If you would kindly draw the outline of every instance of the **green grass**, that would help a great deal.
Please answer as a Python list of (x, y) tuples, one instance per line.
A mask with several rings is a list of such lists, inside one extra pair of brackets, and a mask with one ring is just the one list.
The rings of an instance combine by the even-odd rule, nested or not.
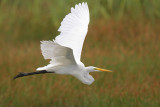
[(88, 1), (91, 14), (91, 22), (89, 26), (89, 30), (85, 41), (82, 56), (82, 61), (87, 66), (92, 65), (109, 69), (115, 72), (109, 73), (91, 73), (95, 79), (95, 82), (89, 86), (83, 84), (78, 80), (71, 76), (49, 74), (26, 77), (13, 80), (11, 79), (19, 72), (33, 72), (38, 67), (46, 65), (50, 61), (45, 61), (40, 51), (40, 40), (48, 40), (52, 39), (59, 34), (57, 30), (63, 17), (70, 11), (70, 7), (79, 2), (71, 0), (67, 1), (57, 0), (52, 1), (48, 0), (22, 1), (18, 0), (14, 1), (2, 0), (0, 2), (0, 65), (1, 72), (0, 79), (0, 107), (45, 107), (43, 106), (51, 107), (55, 106), (62, 107), (98, 107), (96, 106), (105, 107), (107, 106), (112, 107), (160, 107), (160, 72), (159, 74), (160, 66), (160, 49), (159, 12), (159, 0), (120, 0), (122, 1), (112, 0)]
[[(33, 0), (35, 1), (29, 0), (25, 1), (19, 0), (11, 0), (13, 1), (5, 0), (1, 0), (0, 3), (0, 25), (1, 33), (0, 33), (3, 38), (10, 43), (10, 42), (14, 42), (35, 40), (50, 39), (50, 35), (58, 35), (58, 34), (57, 30), (60, 25), (60, 23), (64, 17), (64, 16), (70, 12), (70, 8), (74, 6), (76, 4), (83, 1), (83, 0), (78, 1), (74, 0), (66, 0), (68, 1), (60, 0)], [(155, 21), (160, 18), (160, 1), (158, 0), (99, 0), (91, 1), (93, 0), (88, 0), (89, 10), (90, 8), (91, 23), (95, 22), (94, 21), (102, 18), (106, 20), (114, 19), (116, 20), (120, 20), (125, 18), (135, 20), (142, 20), (146, 19), (153, 22), (157, 22)]]

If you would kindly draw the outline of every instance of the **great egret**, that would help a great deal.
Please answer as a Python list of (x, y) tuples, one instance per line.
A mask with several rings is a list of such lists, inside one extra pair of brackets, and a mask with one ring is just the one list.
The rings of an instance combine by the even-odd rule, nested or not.
[(61, 33), (52, 41), (41, 41), (41, 48), (42, 54), (44, 57), (44, 59), (51, 59), (50, 64), (49, 64), (46, 66), (38, 68), (36, 72), (32, 72), (28, 73), (21, 72), (17, 75), (14, 78), (14, 79), (25, 76), (37, 74), (49, 73), (64, 74), (71, 75), (75, 77), (81, 81), (83, 83), (89, 85), (93, 83), (94, 79), (89, 73), (92, 72), (101, 72), (99, 71), (108, 72), (112, 72), (112, 71), (104, 69), (99, 68), (92, 66), (85, 67), (83, 63), (81, 61), (81, 53), (84, 40), (88, 30), (89, 18), (89, 11), (87, 3), (83, 3), (85, 2), (75, 5), (75, 8), (71, 8), (71, 13), (67, 14), (61, 23), (61, 25), (59, 29), (57, 30)]

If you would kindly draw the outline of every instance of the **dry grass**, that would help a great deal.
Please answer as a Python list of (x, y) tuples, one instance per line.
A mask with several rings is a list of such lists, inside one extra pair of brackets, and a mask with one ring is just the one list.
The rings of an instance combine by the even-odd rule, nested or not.
[(6, 107), (11, 106), (35, 106), (81, 106), (140, 106), (140, 107), (145, 106), (160, 106), (160, 90), (160, 75), (159, 71), (160, 59), (159, 61), (160, 53), (160, 44), (159, 42), (160, 38), (159, 34), (160, 34), (158, 21), (153, 24), (146, 20), (142, 21), (133, 21), (125, 20), (117, 21), (109, 20), (111, 21), (98, 20), (97, 22), (93, 23), (89, 26), (89, 30), (84, 46), (82, 57), (82, 61), (87, 65), (92, 65), (96, 66), (110, 69), (114, 71), (113, 73), (92, 73), (96, 81), (90, 86), (84, 85), (78, 80), (73, 77), (69, 76), (59, 75), (43, 75), (27, 77), (18, 79), (13, 81), (12, 78), (14, 76), (19, 72), (30, 72), (34, 71), (37, 67), (46, 65), (49, 61), (44, 61), (39, 48), (39, 41), (35, 41), (12, 43), (7, 43), (1, 39), (0, 65), (1, 71), (0, 79), (1, 77), (0, 88), (0, 106)]

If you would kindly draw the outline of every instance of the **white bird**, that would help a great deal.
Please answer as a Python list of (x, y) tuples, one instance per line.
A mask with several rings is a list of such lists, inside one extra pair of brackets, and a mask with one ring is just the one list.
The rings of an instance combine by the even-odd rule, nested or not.
[(90, 21), (89, 15), (89, 11), (87, 3), (83, 3), (85, 2), (75, 5), (75, 8), (71, 8), (71, 13), (67, 14), (61, 23), (61, 25), (59, 29), (57, 30), (61, 33), (54, 39), (56, 40), (48, 41), (41, 41), (41, 48), (42, 54), (44, 57), (44, 59), (51, 59), (50, 64), (49, 64), (46, 66), (38, 68), (36, 72), (32, 72), (28, 73), (21, 72), (16, 76), (13, 78), (15, 79), (19, 77), (21, 77), (35, 74), (50, 73), (62, 74), (71, 75), (75, 77), (81, 81), (83, 83), (89, 85), (93, 83), (94, 79), (89, 73), (92, 72), (101, 72), (99, 71), (108, 72), (112, 72), (112, 71), (104, 69), (99, 68), (92, 66), (85, 67), (83, 63), (81, 61), (81, 54), (83, 43), (87, 33), (88, 29), (89, 19)]

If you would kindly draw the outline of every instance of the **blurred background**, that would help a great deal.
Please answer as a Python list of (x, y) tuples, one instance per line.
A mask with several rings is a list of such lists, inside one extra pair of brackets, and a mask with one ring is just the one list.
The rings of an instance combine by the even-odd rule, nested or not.
[[(0, 0), (0, 67), (1, 71), (0, 78), (0, 107), (48, 107), (52, 106), (53, 107), (57, 106), (62, 107), (99, 107), (97, 106), (104, 107), (108, 106), (111, 107), (160, 107), (160, 101), (160, 46), (160, 0), (89, 0), (85, 1), (81, 0), (77, 1), (78, 0)], [(111, 73), (91, 73), (95, 79), (95, 82), (89, 86), (83, 84), (78, 80), (72, 76), (58, 75), (53, 74), (39, 75), (21, 78), (14, 80), (11, 79), (19, 72), (31, 72), (35, 71), (37, 67), (43, 66), (49, 63), (49, 60), (44, 60), (40, 50), (40, 40), (50, 40), (59, 34), (58, 29), (63, 18), (70, 12), (70, 8), (81, 2), (87, 2), (90, 10), (90, 22), (88, 32), (85, 41), (82, 54), (82, 60), (86, 66), (93, 65), (99, 67), (106, 68), (115, 72)]]

